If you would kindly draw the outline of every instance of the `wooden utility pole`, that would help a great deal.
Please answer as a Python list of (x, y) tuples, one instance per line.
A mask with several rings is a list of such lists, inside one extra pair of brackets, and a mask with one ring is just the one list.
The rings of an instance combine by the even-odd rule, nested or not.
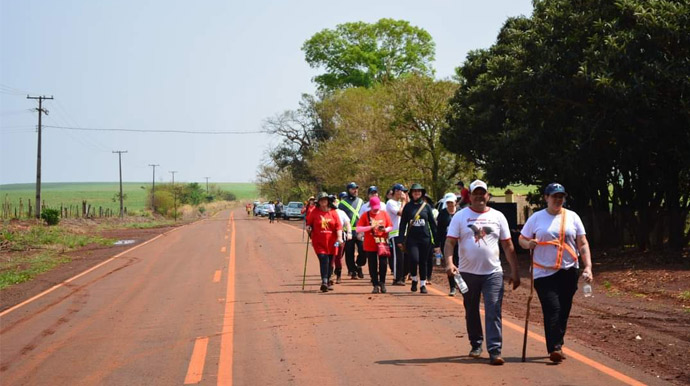
[(123, 153), (127, 153), (127, 151), (114, 151), (111, 153), (116, 153), (118, 154), (119, 162), (119, 175), (120, 179), (119, 182), (120, 192), (119, 196), (120, 200), (120, 218), (124, 217), (123, 196), (122, 177), (121, 156)]
[(176, 200), (176, 193), (174, 176), (177, 171), (169, 171), (172, 175), (172, 187), (174, 195), (174, 216), (175, 222), (177, 219)]
[(155, 164), (150, 164), (147, 166), (151, 166), (153, 169), (153, 174), (152, 191), (152, 195), (151, 200), (152, 210), (154, 214), (155, 212), (155, 168), (161, 165)]
[(206, 180), (206, 191), (208, 197), (209, 193), (208, 181), (210, 177), (204, 177)]
[(36, 206), (35, 217), (40, 220), (41, 210), (41, 157), (42, 135), (42, 113), (48, 114), (48, 110), (42, 108), (42, 100), (50, 100), (54, 99), (53, 96), (48, 97), (44, 96), (34, 96), (34, 97), (27, 95), (27, 99), (37, 99), (39, 102), (39, 106), (36, 110), (38, 111), (38, 134), (37, 157), (36, 191)]

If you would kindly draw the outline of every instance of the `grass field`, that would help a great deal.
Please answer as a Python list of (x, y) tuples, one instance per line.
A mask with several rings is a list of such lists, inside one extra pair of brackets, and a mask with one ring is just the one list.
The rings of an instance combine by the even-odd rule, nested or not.
[[(92, 183), (43, 183), (41, 196), (47, 207), (56, 207), (74, 205), (81, 205), (82, 200), (86, 200), (91, 206), (109, 208), (113, 210), (119, 210), (119, 203), (112, 200), (119, 191), (119, 183), (100, 182)], [(0, 186), (0, 202), (7, 200), (17, 207), (21, 198), (26, 209), (27, 200), (30, 199), (35, 207), (35, 184), (8, 184)], [(129, 213), (146, 208), (147, 193), (146, 189), (150, 187), (150, 183), (126, 182), (123, 185), (123, 192), (126, 198), (124, 203)], [(218, 187), (226, 191), (230, 191), (236, 195), (238, 200), (252, 199), (258, 194), (256, 185), (252, 183), (216, 183)]]

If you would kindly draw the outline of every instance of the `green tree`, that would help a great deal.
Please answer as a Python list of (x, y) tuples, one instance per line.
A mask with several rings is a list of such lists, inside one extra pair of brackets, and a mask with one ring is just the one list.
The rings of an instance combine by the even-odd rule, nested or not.
[(419, 181), (423, 183), (433, 198), (439, 199), (459, 178), (466, 179), (477, 174), (473, 164), (465, 161), (463, 157), (449, 152), (440, 140), (442, 130), (448, 127), (446, 117), (449, 111), (449, 101), (458, 87), (457, 83), (449, 81), (437, 81), (429, 77), (417, 75), (410, 75), (390, 84), (393, 101), (391, 130), (399, 143), (398, 157), (404, 159), (408, 169), (414, 169), (422, 172)]
[(492, 184), (502, 186), (513, 183), (545, 185), (555, 180), (565, 183), (570, 193), (569, 202), (585, 219), (596, 243), (619, 245), (632, 236), (640, 249), (667, 244), (678, 249), (689, 242), (686, 224), (690, 200), (690, 156), (690, 109), (688, 105), (690, 86), (690, 43), (689, 26), (690, 3), (683, 1), (649, 1), (634, 0), (579, 2), (560, 0), (536, 1), (532, 17), (508, 19), (491, 49), (470, 52), (464, 65), (458, 69), (461, 86), (452, 100), (449, 117), (450, 129), (444, 133), (444, 143), (454, 151), (476, 161)]
[(381, 19), (375, 23), (354, 22), (337, 25), (334, 30), (325, 29), (312, 36), (302, 47), (307, 62), (312, 67), (326, 69), (324, 73), (313, 78), (321, 90), (331, 90), (352, 87), (372, 87), (375, 83), (389, 81), (408, 73), (432, 74), (431, 62), (434, 60), (435, 46), (429, 33), (421, 28), (413, 26), (405, 20)]

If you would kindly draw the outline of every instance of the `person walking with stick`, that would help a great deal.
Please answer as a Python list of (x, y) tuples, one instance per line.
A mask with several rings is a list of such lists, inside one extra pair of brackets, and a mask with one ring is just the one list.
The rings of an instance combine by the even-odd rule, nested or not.
[(577, 290), (579, 262), (578, 255), (582, 260), (584, 267), (582, 275), (585, 282), (589, 283), (593, 282), (591, 255), (583, 223), (577, 214), (563, 207), (567, 194), (564, 187), (556, 182), (547, 186), (544, 192), (547, 208), (536, 212), (527, 220), (521, 231), (519, 242), (522, 247), (533, 252), (532, 266), (534, 283), (542, 308), (547, 351), (552, 362), (559, 363), (565, 359), (562, 349), (573, 298)]
[[(482, 351), (482, 344), (484, 340), (479, 308), (480, 298), (483, 297), (484, 303), (486, 334), (486, 346), (490, 356), (490, 365), (503, 365), (505, 361), (501, 356), (502, 346), (502, 300), (504, 291), (503, 272), (499, 256), (499, 242), (502, 246), (511, 270), (510, 281), (515, 289), (520, 285), (516, 253), (513, 245), (507, 220), (501, 212), (487, 206), (489, 195), (486, 183), (480, 180), (476, 180), (470, 184), (470, 206), (461, 210), (453, 216), (448, 229), (444, 252), (448, 274), (455, 274), (459, 272), (468, 289), (463, 295), (467, 331), (471, 349), (469, 357), (480, 358)], [(459, 267), (453, 264), (453, 252), (456, 244), (459, 244)]]
[(307, 231), (311, 238), (314, 251), (319, 260), (321, 277), (322, 283), (320, 289), (323, 293), (333, 289), (333, 285), (329, 286), (329, 279), (332, 274), (331, 264), (342, 237), (342, 226), (339, 217), (332, 200), (327, 193), (322, 192), (317, 195), (317, 209), (312, 211), (306, 221), (307, 227)]

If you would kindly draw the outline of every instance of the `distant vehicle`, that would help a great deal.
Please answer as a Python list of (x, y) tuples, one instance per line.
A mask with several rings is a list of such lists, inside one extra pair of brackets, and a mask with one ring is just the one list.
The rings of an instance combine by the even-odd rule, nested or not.
[(305, 205), (301, 202), (289, 202), (284, 210), (283, 218), (287, 220), (294, 218), (303, 219), (305, 215), (300, 212), (303, 207)]
[(267, 217), (268, 215), (268, 205), (270, 204), (265, 203), (257, 206), (257, 208), (259, 208), (258, 214), (262, 217)]

